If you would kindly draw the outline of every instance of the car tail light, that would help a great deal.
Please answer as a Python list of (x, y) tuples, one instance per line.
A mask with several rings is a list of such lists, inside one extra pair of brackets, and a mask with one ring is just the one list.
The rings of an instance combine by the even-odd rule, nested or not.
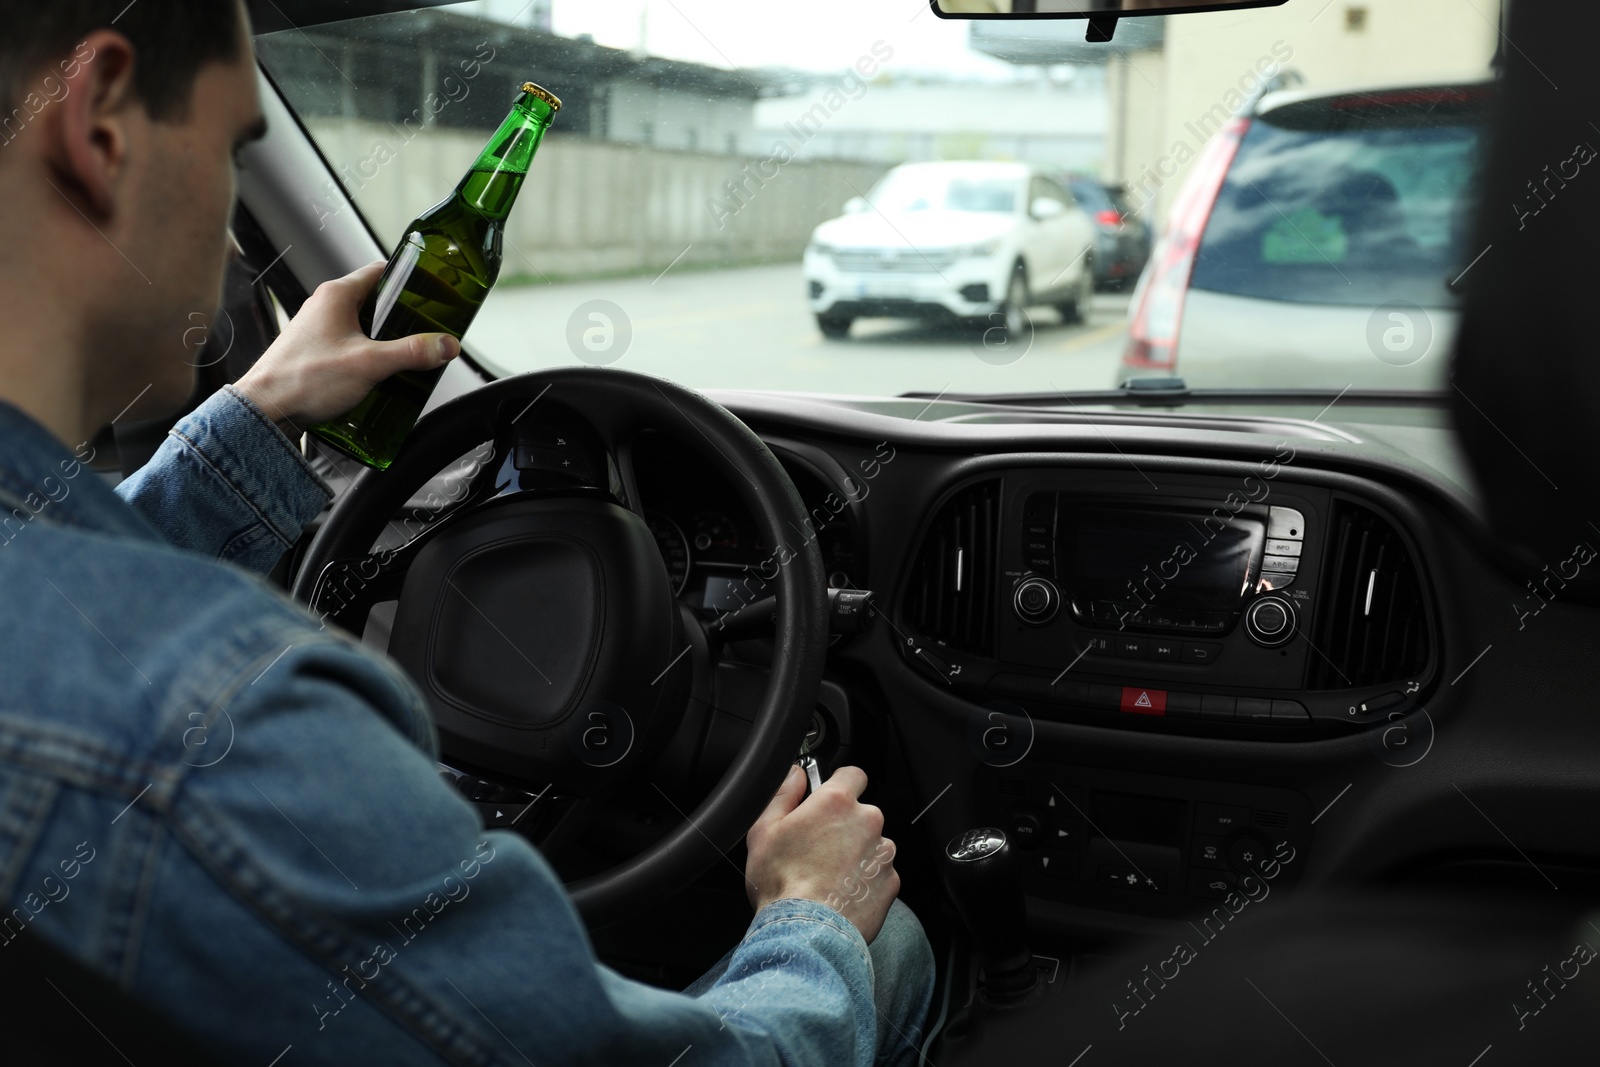
[(1149, 267), (1141, 277), (1133, 297), (1128, 337), (1122, 360), (1125, 367), (1173, 369), (1184, 302), (1196, 254), (1216, 198), (1250, 120), (1238, 117), (1218, 132), (1204, 148), (1173, 203), (1164, 232), (1151, 256)]
[(1115, 210), (1108, 209), (1097, 212), (1095, 216), (1096, 222), (1105, 226), (1120, 226), (1123, 220), (1121, 213)]

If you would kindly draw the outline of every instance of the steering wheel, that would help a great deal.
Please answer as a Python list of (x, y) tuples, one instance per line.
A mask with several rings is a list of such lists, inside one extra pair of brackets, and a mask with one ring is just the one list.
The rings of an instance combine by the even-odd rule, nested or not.
[[(798, 492), (767, 446), (733, 414), (700, 394), (665, 380), (618, 369), (558, 368), (499, 380), (440, 406), (420, 419), (387, 471), (364, 470), (340, 498), (309, 546), (293, 585), (293, 597), (359, 634), (372, 603), (398, 598), (388, 651), (422, 689), (435, 716), (445, 757), (524, 783), (546, 783), (559, 794), (591, 798), (639, 781), (683, 718), (697, 656), (703, 669), (709, 645), (695, 617), (676, 602), (659, 548), (643, 516), (632, 460), (645, 429), (670, 434), (693, 447), (738, 490), (772, 554), (745, 583), (752, 600), (776, 586), (775, 635), (770, 673), (745, 742), (723, 777), (681, 824), (622, 864), (567, 884), (576, 908), (595, 927), (618, 921), (688, 884), (737, 843), (768, 802), (800, 749), (821, 681), (827, 638), (826, 595), (822, 561)], [(447, 466), (492, 441), (494, 468), (473, 481), (480, 489), (396, 549), (374, 547), (419, 489)]]

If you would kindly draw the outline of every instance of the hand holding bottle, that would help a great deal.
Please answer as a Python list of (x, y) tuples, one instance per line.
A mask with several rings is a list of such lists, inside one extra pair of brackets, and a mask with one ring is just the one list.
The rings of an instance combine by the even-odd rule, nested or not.
[(400, 371), (434, 371), (459, 354), (460, 342), (445, 333), (422, 333), (384, 342), (370, 340), (359, 323), (359, 309), (378, 282), (385, 265), (381, 259), (319, 286), (278, 338), (236, 384), (236, 388), (278, 424), (290, 438), (296, 438), (312, 425), (351, 409), (381, 381)]

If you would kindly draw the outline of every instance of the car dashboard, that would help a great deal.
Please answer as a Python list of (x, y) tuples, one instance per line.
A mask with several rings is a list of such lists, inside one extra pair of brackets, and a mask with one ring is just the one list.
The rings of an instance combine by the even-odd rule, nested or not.
[(1551, 878), (1592, 888), (1600, 862), (1600, 837), (1573, 830), (1600, 815), (1599, 736), (1578, 662), (1600, 633), (1600, 614), (1562, 601), (1555, 584), (1519, 586), (1498, 571), (1451, 431), (1434, 400), (1387, 406), (1359, 402), (1313, 419), (1243, 414), (1025, 411), (982, 404), (714, 393), (792, 464), (803, 457), (808, 502), (833, 495), (853, 577), (875, 590), (876, 625), (831, 650), (829, 676), (858, 714), (880, 713), (893, 750), (883, 758), (892, 837), (931, 856), (971, 827), (998, 826), (1025, 856), (1029, 925), (1042, 937), (1154, 931), (1225, 898), (1246, 874), (1271, 869), (1275, 887), (1411, 880), (1543, 886)]

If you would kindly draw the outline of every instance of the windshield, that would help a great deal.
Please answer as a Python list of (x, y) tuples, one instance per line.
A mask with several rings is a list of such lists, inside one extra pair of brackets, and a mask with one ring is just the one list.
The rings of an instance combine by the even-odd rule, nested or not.
[[(1472, 233), (1494, 85), (1500, 4), (1486, 0), (1463, 18), (1454, 0), (1290, 0), (1280, 8), (1122, 19), (1111, 45), (1086, 43), (1084, 22), (939, 19), (922, 0), (755, 5), (729, 0), (479, 0), (258, 35), (261, 62), (330, 164), (332, 175), (305, 209), (323, 221), (351, 206), (387, 251), (399, 247), (411, 221), (450, 195), (528, 80), (562, 99), (500, 237), (500, 276), (465, 338), (468, 354), (496, 376), (576, 363), (640, 370), (699, 388), (869, 395), (1036, 394), (1046, 400), (1146, 376), (1181, 376), (1191, 387), (1444, 390), (1458, 310), (1455, 286), (1485, 253)], [(1595, 153), (1554, 161), (1538, 192), (1547, 202)]]

